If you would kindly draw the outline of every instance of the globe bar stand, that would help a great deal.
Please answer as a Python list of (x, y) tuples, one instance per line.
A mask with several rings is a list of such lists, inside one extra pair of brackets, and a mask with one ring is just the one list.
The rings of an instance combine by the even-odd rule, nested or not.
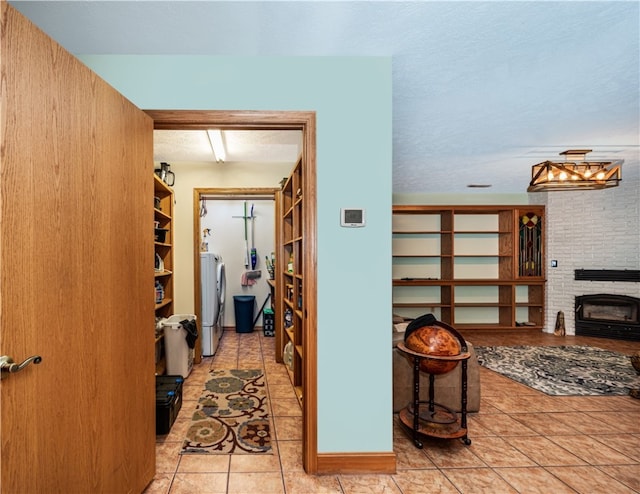
[[(470, 357), (466, 343), (462, 336), (453, 331), (460, 341), (462, 349), (460, 355), (450, 356), (437, 356), (418, 353), (407, 348), (403, 342), (397, 344), (398, 350), (405, 354), (413, 363), (413, 401), (400, 411), (399, 416), (401, 424), (405, 429), (409, 431), (416, 447), (422, 450), (423, 446), (421, 439), (426, 436), (447, 439), (460, 438), (465, 445), (470, 445), (471, 441), (467, 436), (467, 362)], [(420, 401), (420, 364), (423, 359), (445, 361), (461, 361), (461, 411), (459, 417), (456, 412), (435, 402), (435, 375), (429, 372), (429, 400), (425, 401)]]

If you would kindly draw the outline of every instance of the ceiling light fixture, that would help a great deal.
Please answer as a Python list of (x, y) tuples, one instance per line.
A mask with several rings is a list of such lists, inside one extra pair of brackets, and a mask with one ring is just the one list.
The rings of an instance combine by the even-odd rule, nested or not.
[(225, 162), (226, 158), (226, 151), (223, 139), (222, 132), (220, 129), (208, 129), (207, 133), (211, 147), (217, 162)]
[(618, 186), (621, 179), (621, 166), (624, 160), (596, 161), (586, 161), (586, 155), (593, 150), (578, 149), (565, 151), (558, 154), (565, 156), (565, 161), (561, 162), (546, 161), (532, 166), (532, 178), (527, 191), (532, 192), (570, 190), (577, 190), (600, 189)]

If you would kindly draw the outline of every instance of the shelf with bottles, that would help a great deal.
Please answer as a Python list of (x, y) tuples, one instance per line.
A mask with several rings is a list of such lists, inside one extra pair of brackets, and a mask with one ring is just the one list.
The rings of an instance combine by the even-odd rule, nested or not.
[(295, 335), (296, 330), (294, 324), (293, 309), (285, 305), (282, 321), (282, 328), (279, 332), (282, 334), (283, 356), (283, 361), (293, 383), (294, 365), (294, 350), (296, 342)]
[(155, 335), (154, 339), (156, 359), (155, 372), (159, 375), (164, 374), (166, 367), (166, 363), (164, 343), (164, 332), (159, 329), (158, 321), (173, 315), (173, 230), (174, 226), (173, 219), (173, 209), (174, 197), (172, 189), (165, 184), (158, 176), (154, 174), (154, 255), (155, 261), (154, 274), (155, 296), (155, 314), (156, 324), (154, 329)]
[(307, 323), (303, 315), (303, 305), (304, 275), (302, 271), (303, 247), (303, 223), (304, 199), (302, 191), (303, 182), (301, 157), (292, 170), (291, 175), (282, 182), (282, 188), (276, 196), (277, 213), (276, 230), (277, 239), (276, 274), (275, 286), (276, 300), (276, 307), (283, 312), (283, 323), (276, 326), (276, 360), (280, 361), (278, 357), (287, 365), (290, 378), (300, 401), (302, 396), (303, 374), (303, 360), (304, 328)]
[(168, 284), (164, 285), (160, 280), (156, 280), (155, 285), (155, 306), (156, 316), (161, 317), (168, 317), (172, 314), (169, 314), (172, 304), (172, 294), (167, 294), (167, 289), (170, 288)]
[(303, 317), (301, 313), (303, 306), (303, 281), (301, 275), (296, 274), (294, 277), (295, 279), (295, 294), (294, 292), (295, 300), (294, 298), (295, 303), (296, 311), (300, 313), (299, 317)]
[(289, 337), (293, 341), (295, 333), (293, 313), (293, 309), (288, 307), (284, 308), (283, 323), (283, 327), (286, 333)]
[(287, 302), (293, 307), (294, 301), (294, 284), (292, 283), (286, 283), (285, 286), (285, 290), (284, 297)]
[(165, 268), (165, 269), (155, 271), (154, 276), (155, 280), (154, 281), (156, 289), (156, 301), (158, 298), (162, 299), (173, 296), (173, 272)]

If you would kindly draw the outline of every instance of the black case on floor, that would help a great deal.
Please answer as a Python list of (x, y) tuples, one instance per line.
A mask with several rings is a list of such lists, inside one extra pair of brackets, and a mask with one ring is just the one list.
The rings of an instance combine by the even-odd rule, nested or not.
[(275, 336), (274, 321), (274, 313), (265, 311), (263, 314), (263, 328), (264, 336)]
[(182, 402), (182, 397), (183, 377), (179, 375), (166, 375), (162, 376), (156, 376), (156, 434), (161, 435), (168, 434), (180, 410)]

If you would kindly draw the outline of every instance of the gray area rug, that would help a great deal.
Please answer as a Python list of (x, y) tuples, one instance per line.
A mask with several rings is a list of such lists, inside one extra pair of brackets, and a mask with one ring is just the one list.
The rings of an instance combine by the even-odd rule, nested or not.
[(611, 395), (627, 395), (632, 388), (640, 388), (640, 377), (633, 368), (629, 357), (623, 354), (593, 347), (581, 346), (515, 346), (511, 347), (493, 346), (475, 347), (480, 365), (549, 395), (563, 396), (578, 395), (584, 396)]

